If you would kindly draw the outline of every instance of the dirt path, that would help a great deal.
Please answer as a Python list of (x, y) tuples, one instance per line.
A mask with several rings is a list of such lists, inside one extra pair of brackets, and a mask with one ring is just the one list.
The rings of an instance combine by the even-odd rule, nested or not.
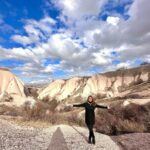
[(69, 148), (69, 150), (78, 150), (76, 149), (83, 150), (120, 150), (120, 149), (116, 143), (108, 136), (103, 134), (97, 133), (95, 133), (96, 143), (95, 145), (91, 144), (88, 144), (87, 140), (88, 138), (88, 130), (85, 128), (73, 126), (64, 125), (60, 125), (60, 127), (62, 131), (66, 142)]
[(108, 136), (102, 134), (96, 133), (95, 132), (96, 141), (96, 145), (90, 144), (87, 143), (88, 130), (85, 128), (78, 127), (74, 126), (64, 125), (59, 125), (41, 129), (25, 127), (21, 127), (11, 123), (5, 120), (0, 119), (0, 150), (120, 150), (120, 149), (116, 143)]

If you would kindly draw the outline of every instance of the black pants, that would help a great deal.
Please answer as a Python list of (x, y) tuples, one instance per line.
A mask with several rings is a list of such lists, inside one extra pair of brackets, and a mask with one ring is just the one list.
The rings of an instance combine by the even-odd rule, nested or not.
[(92, 140), (90, 139), (95, 140), (95, 138), (93, 130), (93, 125), (87, 125), (87, 126), (89, 130), (89, 141), (90, 141)]

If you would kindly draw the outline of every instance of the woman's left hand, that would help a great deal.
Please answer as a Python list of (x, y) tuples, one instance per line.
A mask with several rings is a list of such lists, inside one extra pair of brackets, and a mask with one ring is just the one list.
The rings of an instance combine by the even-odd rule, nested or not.
[(111, 108), (109, 104), (107, 107), (107, 109), (110, 109)]

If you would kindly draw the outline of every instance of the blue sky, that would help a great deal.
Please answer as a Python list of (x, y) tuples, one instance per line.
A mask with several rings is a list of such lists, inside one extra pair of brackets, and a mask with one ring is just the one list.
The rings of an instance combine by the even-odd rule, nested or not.
[(114, 70), (123, 67), (128, 68), (138, 66), (141, 62), (150, 61), (150, 55), (149, 51), (150, 43), (149, 44), (150, 36), (150, 23), (149, 18), (150, 8), (148, 0), (67, 0), (18, 0), (0, 0), (0, 67), (5, 67), (9, 69), (26, 83), (38, 83), (51, 81), (52, 79), (69, 78), (75, 76), (87, 76), (98, 73)]

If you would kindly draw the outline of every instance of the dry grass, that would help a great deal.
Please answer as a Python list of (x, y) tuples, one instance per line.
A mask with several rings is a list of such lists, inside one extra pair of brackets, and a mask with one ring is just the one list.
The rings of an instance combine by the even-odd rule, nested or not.
[(16, 107), (10, 107), (3, 104), (4, 105), (0, 105), (0, 115), (4, 115), (13, 116), (17, 116), (22, 115), (22, 110), (20, 108)]
[(69, 124), (73, 124), (81, 126), (85, 126), (85, 121), (83, 117), (80, 117), (79, 119), (78, 114), (77, 112), (70, 112), (68, 117), (67, 118), (67, 123)]
[(117, 107), (113, 108), (112, 108), (108, 111), (99, 111), (98, 114), (96, 124), (95, 126), (97, 131), (103, 133), (112, 135), (116, 135), (125, 133), (142, 132), (150, 132), (150, 104), (144, 105), (146, 106), (141, 106), (133, 104), (130, 105), (126, 107), (115, 106)]
[(93, 97), (96, 99), (102, 99), (106, 98), (106, 94), (99, 93)]
[(27, 120), (29, 121), (22, 119), (16, 119), (14, 120), (15, 119), (11, 120), (12, 122), (20, 126), (24, 127), (28, 127), (41, 128), (46, 128), (51, 126), (52, 124), (49, 122), (44, 121), (40, 120)]
[(23, 121), (25, 122), (29, 122), (27, 121), (32, 122), (32, 121), (34, 122), (38, 121), (45, 122), (49, 123), (53, 125), (58, 124), (75, 124), (81, 126), (84, 124), (84, 120), (83, 118), (79, 118), (77, 117), (77, 113), (75, 112), (69, 111), (70, 109), (69, 107), (69, 110), (66, 110), (62, 112), (57, 112), (53, 110), (49, 109), (51, 108), (51, 104), (50, 106), (49, 103), (41, 102), (37, 102), (37, 104), (32, 108), (31, 109), (28, 105), (23, 107)]
[(128, 133), (137, 132), (142, 132), (146, 130), (144, 124), (139, 124), (139, 123), (128, 120), (118, 120), (118, 124), (116, 128), (117, 128), (117, 129), (121, 134), (121, 132), (123, 133), (130, 132)]

